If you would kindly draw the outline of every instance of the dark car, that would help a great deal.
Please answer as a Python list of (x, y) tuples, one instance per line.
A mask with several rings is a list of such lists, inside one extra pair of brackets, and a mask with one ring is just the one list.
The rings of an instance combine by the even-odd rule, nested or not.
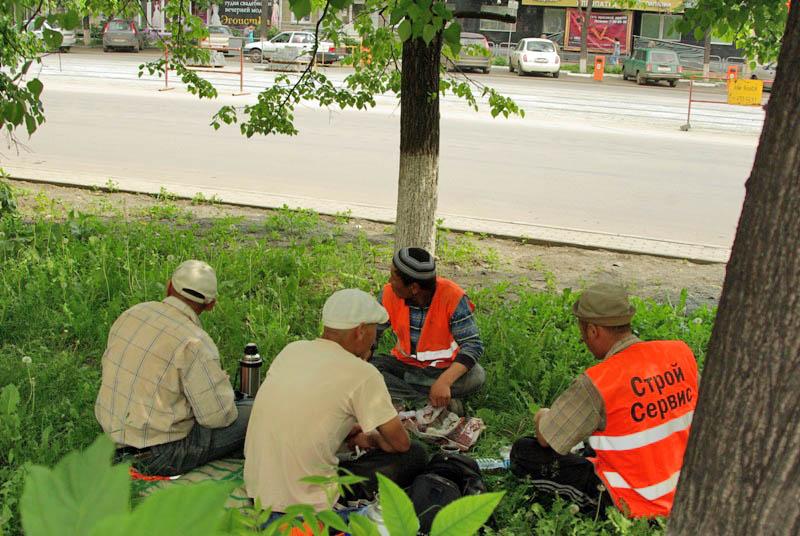
[(682, 76), (683, 70), (676, 53), (672, 50), (659, 48), (641, 48), (634, 50), (632, 56), (624, 60), (622, 76), (624, 80), (634, 78), (638, 84), (643, 85), (650, 81), (666, 80), (671, 87), (675, 87)]
[(134, 20), (115, 19), (106, 23), (103, 29), (103, 51), (107, 52), (114, 49), (129, 49), (135, 52), (139, 52), (144, 46), (144, 35), (138, 29)]

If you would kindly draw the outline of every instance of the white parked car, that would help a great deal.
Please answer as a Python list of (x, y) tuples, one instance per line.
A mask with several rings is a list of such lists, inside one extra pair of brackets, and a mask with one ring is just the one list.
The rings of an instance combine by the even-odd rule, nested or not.
[(558, 78), (560, 70), (560, 57), (554, 43), (550, 39), (536, 38), (526, 38), (519, 41), (518, 45), (511, 53), (509, 60), (509, 68), (510, 72), (517, 71), (520, 76), (530, 73), (545, 73), (549, 74), (555, 78)]
[(209, 32), (209, 37), (200, 40), (200, 45), (204, 47), (209, 47), (217, 49), (222, 49), (223, 52), (228, 52), (230, 45), (230, 39), (233, 35), (230, 29), (226, 26), (219, 25), (221, 26), (208, 26), (207, 28)]
[[(244, 53), (254, 63), (271, 60), (277, 51), (292, 48), (297, 49), (299, 56), (312, 50), (314, 46), (315, 38), (314, 33), (303, 31), (287, 31), (278, 34), (269, 41), (255, 41), (244, 46)], [(335, 48), (333, 42), (320, 41), (317, 51), (317, 60), (325, 64), (335, 61), (340, 58), (335, 52)]]
[(57, 26), (51, 25), (45, 21), (42, 26), (38, 30), (34, 29), (34, 24), (32, 20), (28, 28), (38, 39), (43, 40), (43, 31), (46, 27), (49, 30), (60, 33), (62, 36), (62, 41), (59, 50), (63, 52), (68, 52), (72, 46), (76, 44), (76, 39), (75, 32), (70, 30), (64, 30)]

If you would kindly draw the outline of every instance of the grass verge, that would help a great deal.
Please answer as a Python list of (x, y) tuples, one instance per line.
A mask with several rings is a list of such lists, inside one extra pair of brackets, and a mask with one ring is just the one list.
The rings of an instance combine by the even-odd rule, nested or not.
[[(52, 465), (69, 451), (89, 445), (100, 431), (92, 413), (100, 375), (99, 362), (111, 322), (126, 308), (140, 301), (161, 299), (172, 270), (184, 258), (203, 258), (217, 269), (219, 281), (219, 306), (202, 321), (220, 349), (223, 365), (233, 376), (244, 344), (255, 340), (267, 362), (289, 342), (318, 335), (321, 305), (331, 292), (342, 287), (357, 287), (375, 293), (387, 279), (391, 247), (368, 240), (364, 234), (345, 232), (348, 215), (326, 221), (311, 211), (277, 210), (256, 221), (239, 218), (195, 219), (190, 212), (177, 208), (170, 195), (162, 194), (155, 207), (125, 219), (120, 212), (110, 218), (62, 210), (51, 200), (37, 196), (37, 215), (26, 220), (9, 210), (0, 221), (0, 386), (15, 383), (21, 395), (17, 404), (0, 397), (0, 532), (19, 534), (18, 501), (29, 464)], [(581, 342), (570, 308), (576, 294), (572, 290), (536, 292), (525, 278), (470, 290), (487, 350), (482, 361), (487, 371), (487, 388), (468, 403), (469, 412), (482, 418), (488, 426), (474, 454), (496, 457), (498, 448), (531, 431), (533, 411), (551, 401), (593, 360)], [(633, 523), (615, 514), (602, 522), (575, 514), (567, 503), (539, 498), (526, 483), (506, 475), (486, 477), (491, 488), (509, 490), (486, 534), (636, 534), (662, 530), (645, 522)], [(703, 307), (687, 312), (685, 293), (676, 305), (637, 299), (636, 332), (645, 339), (681, 338), (691, 346), (702, 365), (715, 311)], [(451, 275), (454, 267), (471, 263), (484, 266), (500, 262), (496, 254), (479, 245), (480, 237), (440, 232), (440, 271)]]

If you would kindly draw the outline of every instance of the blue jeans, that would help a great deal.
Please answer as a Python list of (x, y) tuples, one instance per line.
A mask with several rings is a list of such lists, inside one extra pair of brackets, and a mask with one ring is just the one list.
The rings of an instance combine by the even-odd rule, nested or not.
[(148, 452), (134, 456), (134, 467), (143, 474), (170, 476), (183, 474), (216, 459), (227, 457), (243, 458), (244, 439), (254, 399), (247, 398), (236, 402), (238, 413), (237, 419), (227, 427), (214, 429), (204, 427), (196, 423), (188, 435), (180, 440), (154, 446)]

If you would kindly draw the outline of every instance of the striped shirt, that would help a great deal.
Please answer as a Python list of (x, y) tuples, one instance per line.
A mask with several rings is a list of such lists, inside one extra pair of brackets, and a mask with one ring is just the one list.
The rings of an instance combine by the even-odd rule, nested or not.
[(143, 448), (185, 438), (196, 422), (208, 428), (222, 428), (234, 422), (238, 414), (230, 381), (221, 367), (217, 347), (201, 327), (199, 317), (189, 306), (176, 297), (169, 297), (161, 302), (145, 302), (128, 309), (114, 323), (110, 331), (106, 350), (102, 358), (102, 382), (95, 406), (95, 415), (102, 428), (117, 444)]
[[(475, 365), (483, 354), (484, 346), (466, 293), (461, 299), (451, 317), (449, 322), (450, 332), (460, 349), (454, 361), (462, 364), (470, 369)], [(429, 308), (416, 306), (407, 301), (410, 317), (410, 328), (411, 354), (416, 354), (416, 348)], [(379, 340), (384, 331), (392, 326), (388, 323), (379, 326), (377, 340)], [(382, 304), (382, 290), (378, 297), (378, 301)]]

